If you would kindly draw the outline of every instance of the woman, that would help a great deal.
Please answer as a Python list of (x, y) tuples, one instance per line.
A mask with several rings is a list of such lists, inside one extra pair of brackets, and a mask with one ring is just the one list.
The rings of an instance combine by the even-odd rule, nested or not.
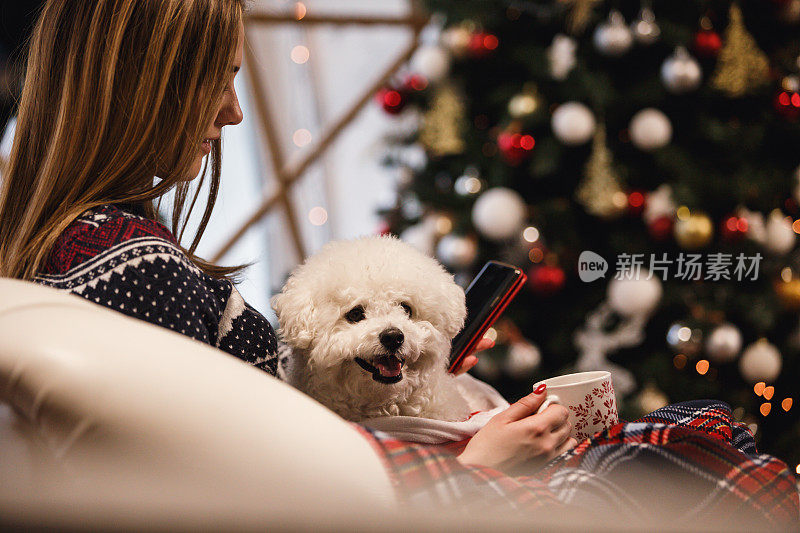
[[(70, 0), (47, 2), (34, 33), (12, 151), (0, 196), (0, 275), (34, 281), (71, 292), (105, 306), (215, 346), (270, 373), (276, 375), (276, 337), (268, 321), (243, 300), (230, 279), (243, 267), (221, 267), (204, 261), (194, 253), (213, 208), (219, 184), (222, 128), (243, 121), (233, 82), (243, 60), (243, 0)], [(488, 426), (461, 455), (463, 462), (508, 467), (532, 459), (542, 463), (574, 446), (564, 407), (554, 406), (532, 417), (543, 395), (532, 395), (510, 416)], [(188, 249), (179, 244), (198, 193), (191, 200), (186, 217), (182, 218), (190, 182), (201, 172), (200, 183), (210, 173), (211, 183), (202, 222)], [(153, 201), (176, 188), (171, 231), (157, 221)], [(473, 355), (462, 371), (477, 362)]]
[[(194, 253), (212, 210), (219, 183), (222, 128), (243, 120), (232, 81), (241, 65), (243, 41), (243, 0), (48, 0), (33, 35), (13, 147), (0, 194), (0, 276), (31, 280), (65, 290), (126, 314), (211, 344), (272, 374), (276, 373), (276, 338), (268, 322), (242, 299), (230, 279), (242, 267), (221, 267), (202, 260)], [(412, 501), (473, 502), (514, 510), (535, 509), (540, 503), (598, 502), (643, 518), (645, 502), (635, 490), (624, 490), (633, 465), (658, 472), (680, 463), (669, 494), (687, 494), (680, 488), (693, 481), (703, 492), (702, 509), (685, 497), (675, 508), (686, 509), (690, 518), (709, 508), (753, 511), (780, 520), (797, 515), (797, 494), (789, 495), (786, 486), (793, 486), (785, 464), (741, 453), (753, 437), (731, 421), (728, 407), (705, 403), (662, 413), (638, 424), (620, 424), (573, 450), (564, 408), (555, 404), (535, 415), (545, 396), (539, 389), (496, 416), (474, 436), (458, 458), (445, 450), (399, 442), (361, 429)], [(179, 245), (187, 223), (182, 216), (190, 183), (202, 168), (212, 179), (200, 228), (187, 249)], [(511, 478), (489, 467), (505, 470), (558, 457), (539, 478)], [(158, 222), (153, 202), (176, 188), (171, 231)], [(686, 451), (687, 441), (704, 453), (696, 458)], [(658, 475), (644, 476), (647, 483), (660, 480)], [(196, 192), (188, 206), (187, 218), (197, 198)]]

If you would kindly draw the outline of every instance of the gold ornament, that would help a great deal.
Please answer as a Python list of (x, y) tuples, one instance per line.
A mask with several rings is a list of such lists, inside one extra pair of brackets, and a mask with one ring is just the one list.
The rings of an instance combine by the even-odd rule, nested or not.
[(515, 119), (522, 119), (530, 116), (543, 107), (541, 97), (533, 84), (526, 84), (522, 92), (512, 97), (508, 104), (508, 111), (511, 117)]
[[(621, 187), (619, 177), (613, 168), (611, 152), (606, 145), (606, 135), (604, 125), (596, 129), (593, 140), (592, 153), (585, 167), (584, 178), (576, 190), (576, 198), (584, 207), (591, 214), (605, 218), (612, 218), (621, 214), (627, 204), (627, 197)], [(624, 197), (624, 202), (619, 201)]]
[(701, 212), (695, 212), (682, 217), (679, 216), (675, 224), (674, 233), (677, 242), (682, 248), (690, 250), (701, 248), (709, 244), (713, 237), (713, 224), (710, 218), (705, 214)]
[(720, 52), (716, 70), (712, 77), (711, 86), (721, 91), (730, 97), (740, 97), (751, 92), (768, 81), (769, 62), (767, 56), (758, 47), (756, 42), (744, 25), (742, 12), (738, 5), (734, 3), (730, 6), (729, 17), (729, 24), (725, 32), (724, 45)]
[(432, 100), (430, 109), (423, 117), (419, 140), (428, 152), (436, 156), (441, 156), (459, 154), (464, 151), (465, 145), (462, 135), (464, 123), (465, 112), (463, 99), (452, 84), (442, 84), (437, 88)]
[(774, 282), (774, 288), (777, 298), (785, 309), (792, 311), (800, 310), (800, 278), (794, 277), (787, 280), (781, 279)]
[(568, 32), (574, 35), (579, 35), (583, 33), (587, 26), (590, 20), (592, 12), (596, 4), (600, 3), (602, 0), (560, 0), (564, 3), (572, 4), (566, 22)]

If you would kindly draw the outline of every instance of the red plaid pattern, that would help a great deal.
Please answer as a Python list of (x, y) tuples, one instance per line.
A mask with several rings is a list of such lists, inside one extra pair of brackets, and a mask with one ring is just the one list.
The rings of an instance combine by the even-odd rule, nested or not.
[(487, 509), (534, 515), (545, 507), (586, 509), (595, 506), (614, 513), (622, 519), (646, 523), (651, 511), (653, 517), (663, 517), (666, 508), (676, 524), (723, 517), (731, 521), (746, 520), (777, 526), (797, 527), (800, 505), (794, 478), (785, 463), (771, 456), (744, 453), (756, 449), (745, 427), (733, 421), (728, 406), (719, 402), (701, 401), (669, 406), (633, 422), (621, 423), (595, 435), (541, 469), (527, 476), (511, 477), (489, 468), (463, 466), (457, 460), (453, 446), (431, 446), (397, 441), (377, 432), (356, 426), (375, 448), (384, 462), (402, 501), (410, 505), (453, 506), (472, 513)]

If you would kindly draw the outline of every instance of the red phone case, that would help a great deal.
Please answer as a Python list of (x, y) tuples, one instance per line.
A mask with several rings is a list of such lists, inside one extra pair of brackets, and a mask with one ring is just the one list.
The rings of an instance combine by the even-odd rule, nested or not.
[(520, 290), (527, 280), (527, 276), (522, 272), (520, 276), (510, 288), (501, 298), (490, 314), (467, 344), (464, 349), (451, 364), (448, 371), (452, 373), (458, 368), (466, 355), (470, 353), (477, 343), (482, 339), (486, 332), (499, 317)]

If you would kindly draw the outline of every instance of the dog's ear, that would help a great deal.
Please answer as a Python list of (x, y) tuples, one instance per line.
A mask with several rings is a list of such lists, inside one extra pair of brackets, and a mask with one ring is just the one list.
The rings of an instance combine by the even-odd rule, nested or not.
[(451, 339), (461, 330), (464, 325), (467, 312), (465, 301), (465, 293), (463, 289), (454, 282), (451, 275), (449, 281), (443, 288), (445, 292), (445, 297), (441, 298), (439, 305), (441, 313), (444, 315), (443, 328), (444, 333)]
[(290, 278), (280, 294), (274, 296), (271, 300), (271, 304), (278, 317), (279, 323), (278, 333), (283, 341), (294, 348), (303, 350), (309, 349), (313, 341), (317, 314), (313, 300), (308, 293), (295, 287), (296, 283)]

